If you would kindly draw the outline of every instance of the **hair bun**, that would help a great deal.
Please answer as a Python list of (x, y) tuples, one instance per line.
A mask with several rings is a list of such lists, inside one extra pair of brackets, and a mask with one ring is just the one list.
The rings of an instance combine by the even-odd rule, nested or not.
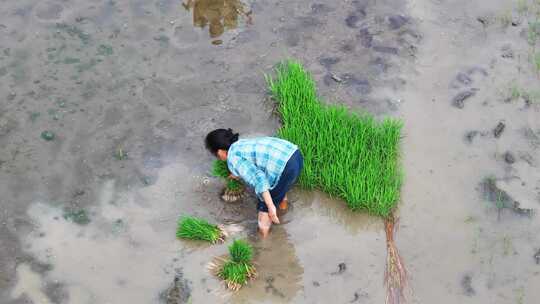
[(226, 136), (230, 141), (231, 144), (235, 142), (239, 139), (239, 133), (234, 133), (232, 129), (230, 128), (229, 127), (226, 131)]
[(239, 133), (236, 133), (232, 135), (231, 139), (231, 143), (233, 143), (237, 141), (238, 141), (239, 137)]

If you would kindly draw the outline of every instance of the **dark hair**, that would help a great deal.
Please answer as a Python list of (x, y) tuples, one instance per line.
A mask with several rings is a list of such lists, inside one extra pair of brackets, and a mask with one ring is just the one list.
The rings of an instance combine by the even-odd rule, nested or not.
[(205, 139), (205, 143), (206, 149), (208, 149), (211, 153), (216, 154), (219, 149), (228, 150), (233, 143), (237, 141), (239, 137), (239, 133), (233, 133), (232, 129), (218, 129), (214, 130), (207, 134)]

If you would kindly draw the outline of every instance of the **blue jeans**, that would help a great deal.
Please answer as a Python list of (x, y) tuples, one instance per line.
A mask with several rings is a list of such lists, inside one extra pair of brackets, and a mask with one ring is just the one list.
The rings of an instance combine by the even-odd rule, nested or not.
[[(270, 190), (270, 194), (275, 205), (279, 204), (283, 199), (287, 193), (297, 180), (300, 175), (301, 171), (303, 167), (303, 156), (298, 148), (292, 155), (288, 161), (284, 169), (277, 184), (274, 188)], [(267, 206), (265, 202), (259, 200), (257, 207), (258, 212), (268, 212)]]

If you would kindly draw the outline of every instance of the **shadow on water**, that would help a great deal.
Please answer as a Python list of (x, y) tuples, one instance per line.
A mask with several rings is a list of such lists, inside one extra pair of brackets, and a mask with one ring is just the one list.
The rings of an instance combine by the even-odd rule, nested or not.
[(245, 6), (241, 1), (237, 0), (185, 0), (182, 4), (186, 10), (193, 12), (193, 26), (204, 28), (208, 25), (209, 34), (213, 44), (217, 45), (222, 43), (222, 40), (218, 39), (225, 31), (237, 28), (239, 21), (239, 17), (243, 16), (248, 24), (252, 22), (251, 15), (251, 11), (246, 11)]
[(293, 299), (301, 287), (304, 270), (300, 263), (296, 253), (295, 247), (289, 239), (286, 230), (282, 227), (277, 226), (273, 228), (272, 232), (265, 240), (255, 236), (250, 237), (256, 253), (255, 261), (259, 277), (232, 297), (232, 303), (261, 302), (278, 303), (289, 302)]

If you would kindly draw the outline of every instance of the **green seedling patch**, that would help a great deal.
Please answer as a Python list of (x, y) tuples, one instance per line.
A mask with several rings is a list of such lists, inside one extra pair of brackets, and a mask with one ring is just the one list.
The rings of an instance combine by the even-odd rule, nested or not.
[(315, 84), (310, 74), (304, 70), (301, 64), (294, 61), (287, 61), (277, 66), (275, 77), (265, 76), (276, 104), (282, 123), (277, 135), (298, 145), (304, 157), (304, 167), (298, 183), (306, 189), (319, 189), (334, 197), (343, 199), (352, 210), (362, 210), (378, 216), (388, 217), (399, 201), (402, 181), (402, 171), (399, 160), (402, 123), (398, 120), (389, 118), (379, 121), (367, 113), (357, 113), (338, 105), (324, 105), (317, 95)]

